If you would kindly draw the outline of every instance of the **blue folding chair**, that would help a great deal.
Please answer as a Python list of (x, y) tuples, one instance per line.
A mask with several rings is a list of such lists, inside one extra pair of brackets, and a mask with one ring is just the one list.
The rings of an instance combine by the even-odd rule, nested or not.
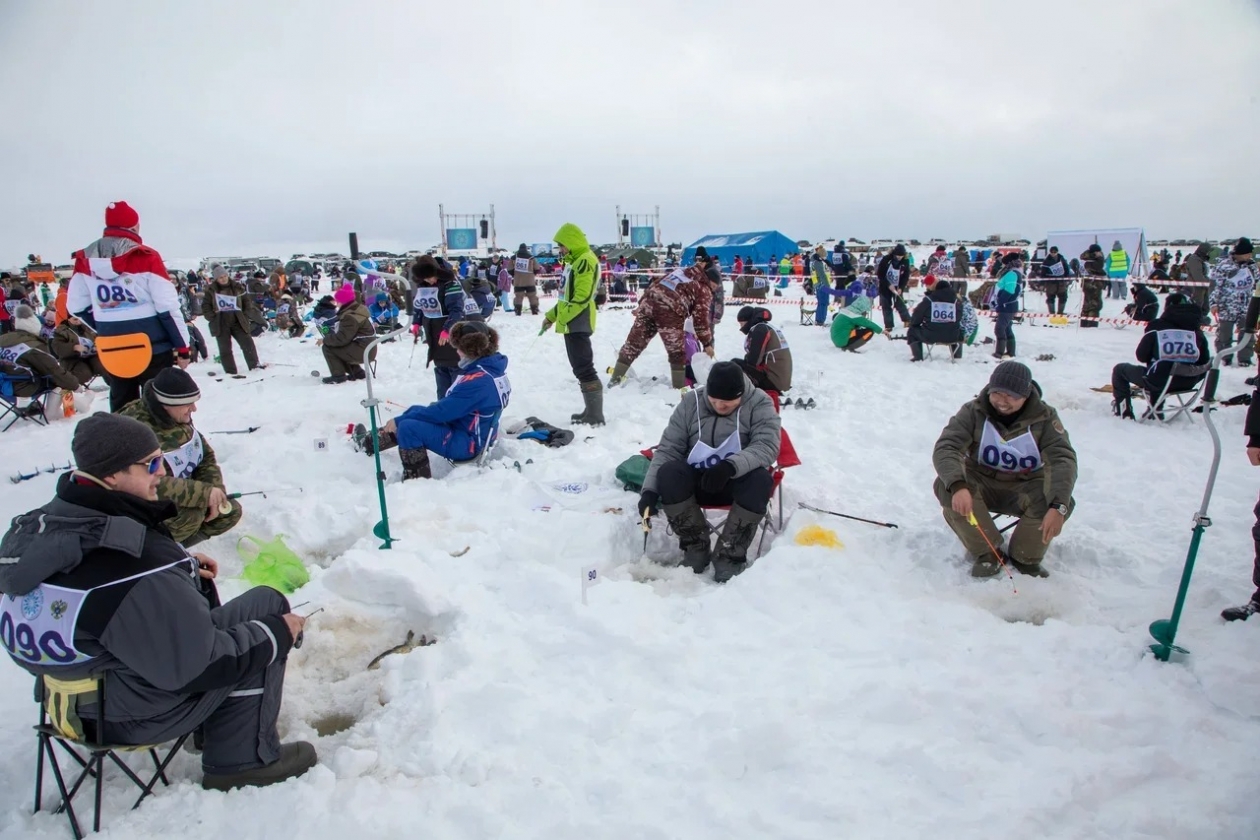
[[(30, 373), (23, 374), (0, 371), (0, 423), (9, 417), (8, 422), (0, 429), (0, 433), (7, 431), (20, 420), (32, 421), (40, 425), (47, 425), (49, 421), (46, 414), (45, 399), (54, 389), (47, 378)], [(17, 391), (22, 385), (34, 384), (37, 390), (26, 407), (19, 407)]]

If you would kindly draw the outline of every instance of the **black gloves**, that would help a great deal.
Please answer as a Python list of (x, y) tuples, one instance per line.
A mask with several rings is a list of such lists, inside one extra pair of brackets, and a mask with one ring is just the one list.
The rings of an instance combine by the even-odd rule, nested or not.
[(734, 478), (736, 470), (735, 466), (728, 460), (724, 460), (717, 465), (702, 472), (700, 478), (700, 489), (707, 493), (714, 494), (721, 492), (730, 480)]
[(658, 511), (659, 495), (657, 492), (648, 490), (642, 492), (638, 503), (637, 510), (641, 517), (646, 509), (649, 516), (653, 515)]

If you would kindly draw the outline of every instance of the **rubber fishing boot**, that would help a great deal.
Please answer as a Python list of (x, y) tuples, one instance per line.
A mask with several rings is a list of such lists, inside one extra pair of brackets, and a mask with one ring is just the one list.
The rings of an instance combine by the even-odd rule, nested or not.
[(608, 383), (608, 387), (618, 387), (624, 383), (629, 372), (630, 365), (618, 359), (615, 365)]
[(281, 745), (279, 759), (270, 765), (234, 773), (220, 774), (204, 773), (202, 785), (205, 790), (227, 791), (235, 788), (246, 787), (263, 787), (301, 776), (317, 763), (317, 754), (314, 746), (304, 740)]
[(421, 478), (426, 479), (432, 478), (428, 454), (426, 449), (410, 449), (400, 448), (399, 452), (404, 469), (402, 479), (404, 481)]
[(1007, 354), (1006, 358), (1013, 358), (1017, 355), (1016, 350), (1016, 340), (1012, 338), (1007, 340), (1005, 349)]
[(581, 383), (581, 388), (585, 409), (582, 413), (571, 416), (571, 421), (576, 424), (581, 424), (594, 426), (605, 425), (603, 410), (603, 387), (600, 381), (596, 380), (591, 382)]
[(718, 539), (716, 552), (713, 560), (716, 583), (724, 583), (747, 569), (747, 551), (759, 525), (765, 517), (764, 513), (754, 513), (743, 508), (737, 504), (732, 504), (722, 531)]
[(990, 552), (986, 552), (975, 559), (971, 571), (971, 576), (975, 578), (987, 578), (999, 574), (1001, 570), (1001, 565), (997, 557)]
[[(353, 440), (356, 447), (370, 457), (374, 455), (375, 451), (372, 436), (364, 424), (357, 424), (353, 433)], [(380, 445), (380, 451), (385, 451), (398, 445), (397, 437), (393, 433), (378, 429), (377, 435)]]
[(702, 573), (710, 564), (710, 530), (702, 510), (693, 496), (682, 503), (661, 506), (670, 526), (679, 539), (680, 547), (685, 554), (681, 565), (689, 568), (697, 574)]
[(685, 366), (671, 366), (670, 370), (671, 376), (671, 385), (676, 390), (683, 390), (688, 388)]
[(1006, 354), (1006, 340), (1002, 339), (997, 339), (995, 343), (995, 349), (992, 355), (993, 358), (1001, 360)]

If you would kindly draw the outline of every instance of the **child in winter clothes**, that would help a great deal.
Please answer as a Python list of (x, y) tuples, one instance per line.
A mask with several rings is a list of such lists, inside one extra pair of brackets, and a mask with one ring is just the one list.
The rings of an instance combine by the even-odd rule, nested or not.
[(850, 351), (855, 351), (865, 345), (876, 334), (883, 333), (883, 328), (868, 317), (872, 307), (871, 297), (860, 297), (851, 304), (837, 311), (833, 319), (830, 330), (831, 340), (836, 347)]
[(384, 291), (378, 290), (371, 293), (368, 311), (377, 333), (387, 333), (398, 328), (399, 309)]
[[(512, 388), (506, 374), (508, 359), (499, 350), (499, 337), (496, 331), (483, 322), (462, 321), (453, 326), (449, 340), (459, 354), (460, 373), (443, 398), (427, 406), (412, 406), (396, 418), (386, 423), (379, 435), (381, 450), (398, 446), (404, 467), (403, 479), (432, 478), (428, 454), (431, 450), (450, 461), (459, 462), (475, 459), (491, 442), (496, 435), (501, 412), (508, 404)], [(369, 440), (365, 449), (372, 456), (373, 449)]]
[(993, 355), (996, 358), (1010, 358), (1016, 355), (1016, 343), (1012, 325), (1015, 316), (1019, 310), (1024, 280), (1022, 259), (1018, 253), (1011, 252), (1002, 258), (1002, 269), (997, 285), (996, 304), (995, 309), (998, 315), (995, 330), (996, 349)]

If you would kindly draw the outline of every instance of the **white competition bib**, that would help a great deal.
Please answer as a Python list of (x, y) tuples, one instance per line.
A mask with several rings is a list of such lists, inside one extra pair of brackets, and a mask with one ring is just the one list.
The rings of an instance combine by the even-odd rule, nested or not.
[(238, 311), (237, 298), (235, 295), (220, 294), (215, 292), (216, 308), (221, 312), (233, 312)]
[(707, 469), (713, 467), (730, 457), (742, 451), (742, 445), (739, 432), (739, 421), (741, 408), (736, 410), (734, 431), (716, 448), (712, 447), (700, 440), (700, 433), (699, 395), (697, 391), (697, 430), (698, 440), (687, 456), (687, 463), (695, 469)]
[(290, 304), (282, 303), (277, 308), (277, 315), (287, 315), (290, 311)]
[(427, 318), (438, 318), (443, 317), (442, 309), (437, 287), (421, 287), (416, 290), (414, 302), (414, 310)]
[(1195, 333), (1188, 330), (1173, 330), (1158, 330), (1157, 335), (1157, 356), (1160, 361), (1166, 361), (1192, 364), (1198, 361), (1199, 355), (1199, 350)]
[(78, 336), (78, 343), (84, 347), (85, 355), (95, 355), (96, 353), (95, 343), (93, 339), (85, 336)]
[(767, 289), (769, 286), (767, 279), (763, 277), (756, 277), (753, 281), (752, 287), (755, 289)]
[(986, 419), (979, 448), (978, 459), (983, 465), (1000, 472), (1015, 474), (1030, 473), (1042, 468), (1042, 460), (1038, 446), (1030, 430), (1010, 441), (1003, 439), (991, 422)]
[(470, 294), (465, 294), (463, 311), (465, 315), (480, 315), (480, 305), (476, 299)]
[(4, 595), (0, 604), (0, 641), (14, 660), (33, 665), (50, 666), (69, 665), (84, 662), (94, 658), (77, 650), (74, 646), (74, 632), (81, 607), (90, 591), (71, 590), (44, 583), (22, 596)]
[(900, 280), (900, 269), (890, 266), (886, 273), (886, 281), (890, 287), (898, 287)]
[[(132, 282), (131, 275), (114, 275), (107, 278), (93, 273), (88, 282), (93, 294), (93, 306), (94, 312), (108, 311), (112, 310), (120, 312), (146, 306), (152, 307), (152, 301), (145, 284)], [(93, 264), (93, 271), (97, 271), (97, 266)]]
[(530, 273), (530, 264), (531, 260), (526, 258), (515, 258), (514, 268), (515, 272), (522, 273)]
[(1065, 263), (1061, 261), (1052, 264), (1049, 268), (1049, 272), (1051, 276), (1060, 277), (1065, 275)]
[(673, 272), (661, 279), (662, 286), (672, 291), (676, 289), (679, 284), (689, 282), (690, 278), (687, 276), (682, 268), (676, 268)]
[(506, 375), (493, 378), (501, 403), (501, 407), (505, 408), (508, 406), (511, 394), (511, 385), (508, 377)]
[(950, 302), (939, 302), (933, 301), (931, 304), (931, 313), (930, 318), (932, 323), (955, 323), (957, 320), (957, 304)]
[(31, 350), (30, 346), (24, 343), (20, 343), (7, 347), (0, 348), (0, 362), (4, 362), (16, 365), (18, 358)]
[(6, 300), (4, 305), (6, 310), (12, 318), (14, 315), (15, 311), (18, 306), (23, 305), (24, 301), (21, 299), (12, 299), (10, 300)]
[(188, 479), (204, 459), (204, 450), (201, 434), (194, 429), (192, 437), (186, 444), (170, 452), (163, 453), (163, 457), (172, 476), (176, 478)]

